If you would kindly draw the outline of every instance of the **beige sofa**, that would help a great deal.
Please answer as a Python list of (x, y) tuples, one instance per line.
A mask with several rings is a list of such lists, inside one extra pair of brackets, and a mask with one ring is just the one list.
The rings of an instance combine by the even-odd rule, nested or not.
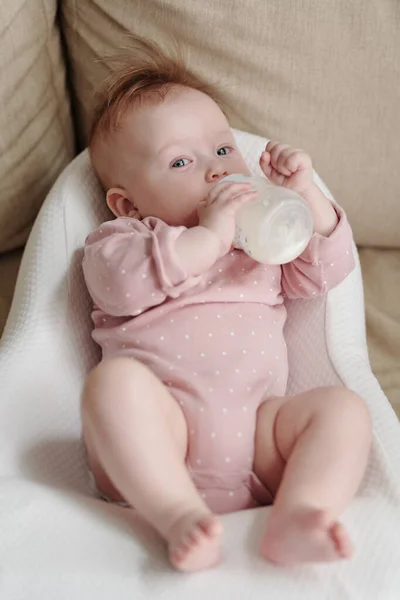
[(129, 33), (144, 35), (163, 43), (172, 35), (180, 41), (192, 69), (220, 85), (231, 108), (231, 123), (235, 127), (306, 148), (313, 155), (315, 167), (347, 212), (359, 247), (364, 277), (369, 348), (372, 366), (392, 404), (400, 415), (400, 238), (400, 121), (398, 111), (400, 100), (400, 5), (398, 0), (302, 0), (211, 0), (200, 2), (193, 0), (74, 0), (30, 2), (3, 0), (0, 12), (0, 331), (7, 318), (23, 246), (39, 208), (57, 175), (86, 142), (93, 104), (93, 93), (109, 70), (106, 58), (122, 45), (129, 46)]

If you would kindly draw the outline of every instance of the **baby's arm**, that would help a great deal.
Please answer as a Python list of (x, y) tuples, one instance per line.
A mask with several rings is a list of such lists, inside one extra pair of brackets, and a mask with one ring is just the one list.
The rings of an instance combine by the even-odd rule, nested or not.
[(313, 214), (314, 222), (314, 231), (326, 237), (330, 235), (336, 227), (338, 220), (336, 213), (330, 201), (323, 193), (319, 187), (314, 183), (311, 157), (303, 150), (293, 148), (286, 144), (270, 141), (260, 158), (260, 166), (267, 178), (277, 185), (294, 190), (306, 200)]
[(87, 286), (95, 304), (106, 313), (115, 316), (136, 316), (151, 307), (161, 304), (168, 297), (177, 297), (200, 282), (203, 276), (219, 257), (224, 255), (230, 248), (234, 232), (234, 214), (241, 204), (256, 195), (249, 184), (227, 183), (214, 188), (199, 208), (199, 226), (188, 229), (184, 227), (172, 227), (152, 216), (142, 221), (134, 219), (121, 218), (105, 223), (87, 237), (84, 251), (83, 270)]
[(219, 258), (227, 253), (231, 247), (235, 229), (235, 214), (238, 208), (245, 202), (257, 196), (257, 191), (253, 189), (251, 183), (236, 183), (226, 182), (213, 187), (207, 198), (198, 206), (199, 226), (183, 231), (176, 242), (175, 250), (182, 264), (191, 275), (197, 275), (209, 269), (215, 262)]
[(313, 298), (325, 293), (342, 282), (349, 273), (353, 270), (355, 265), (352, 247), (352, 232), (345, 214), (341, 208), (336, 206), (334, 210), (337, 215), (338, 224), (328, 238), (315, 232), (309, 244), (303, 253), (292, 262), (282, 266), (282, 278), (281, 283), (283, 295), (291, 299), (300, 298)]
[(297, 191), (306, 201), (312, 210), (314, 221), (314, 235), (304, 252), (294, 261), (282, 266), (282, 293), (289, 298), (311, 298), (326, 292), (340, 283), (354, 269), (354, 259), (352, 251), (352, 234), (350, 226), (342, 209), (334, 206), (313, 181), (312, 161), (309, 155), (302, 150), (295, 149), (287, 145), (270, 141), (260, 159), (260, 165), (265, 175), (276, 184)]
[(178, 238), (186, 231), (184, 227), (170, 227), (158, 219), (151, 218), (141, 221), (134, 219), (120, 218), (106, 223), (87, 237), (84, 253), (83, 268), (86, 284), (94, 302), (99, 308), (108, 314), (116, 316), (135, 316), (152, 307), (163, 303), (168, 296), (175, 297), (197, 284), (200, 278), (195, 274), (189, 273), (175, 249)]

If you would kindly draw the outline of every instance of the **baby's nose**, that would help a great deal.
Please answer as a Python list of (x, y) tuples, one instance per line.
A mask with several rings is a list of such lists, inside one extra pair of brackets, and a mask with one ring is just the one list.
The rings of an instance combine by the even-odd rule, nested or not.
[(228, 175), (229, 174), (225, 167), (221, 165), (213, 165), (213, 167), (209, 168), (206, 173), (206, 181), (212, 183), (212, 182), (216, 182), (220, 179)]

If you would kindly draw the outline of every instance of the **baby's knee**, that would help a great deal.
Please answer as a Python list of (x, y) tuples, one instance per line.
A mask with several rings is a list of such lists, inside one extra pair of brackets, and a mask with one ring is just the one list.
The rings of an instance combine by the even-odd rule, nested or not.
[(353, 391), (345, 387), (337, 386), (328, 388), (324, 388), (321, 406), (321, 410), (338, 413), (341, 417), (349, 420), (357, 427), (362, 427), (368, 431), (372, 431), (372, 422), (370, 413), (366, 404), (362, 397)]

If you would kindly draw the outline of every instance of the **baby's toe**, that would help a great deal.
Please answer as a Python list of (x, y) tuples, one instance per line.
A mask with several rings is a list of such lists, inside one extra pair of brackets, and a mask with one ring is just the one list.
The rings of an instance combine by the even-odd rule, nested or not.
[(184, 562), (189, 552), (189, 548), (186, 544), (182, 543), (182, 544), (177, 546), (173, 549), (171, 549), (169, 554), (171, 560), (175, 565), (179, 565)]
[(353, 553), (353, 548), (352, 543), (349, 536), (344, 527), (341, 523), (336, 523), (331, 526), (330, 533), (331, 537), (336, 549), (337, 553), (343, 558), (350, 558)]
[(198, 528), (194, 527), (187, 535), (187, 540), (190, 546), (195, 545), (201, 543), (201, 541), (204, 537), (204, 532)]
[(198, 527), (209, 537), (216, 537), (222, 535), (222, 525), (220, 521), (217, 517), (213, 515), (208, 516), (203, 518), (198, 522)]

